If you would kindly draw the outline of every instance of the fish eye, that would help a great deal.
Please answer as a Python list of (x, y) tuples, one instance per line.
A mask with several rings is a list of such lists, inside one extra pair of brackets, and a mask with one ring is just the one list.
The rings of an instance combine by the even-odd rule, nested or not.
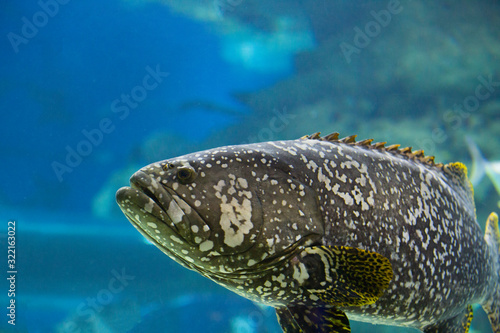
[(183, 167), (179, 168), (176, 175), (178, 179), (181, 184), (187, 184), (193, 182), (197, 175), (196, 171), (191, 167)]

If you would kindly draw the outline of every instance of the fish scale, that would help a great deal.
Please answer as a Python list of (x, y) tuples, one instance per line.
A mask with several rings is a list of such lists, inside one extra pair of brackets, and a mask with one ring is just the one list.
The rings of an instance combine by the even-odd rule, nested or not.
[(117, 191), (117, 201), (127, 217), (141, 233), (174, 260), (246, 298), (276, 307), (280, 324), (285, 332), (350, 332), (349, 319), (381, 324), (411, 327), (427, 332), (467, 332), (472, 318), (471, 304), (480, 303), (488, 314), (495, 333), (499, 333), (499, 242), (498, 219), (494, 213), (489, 217), (485, 237), (476, 221), (472, 187), (467, 178), (467, 170), (462, 163), (441, 164), (419, 151), (367, 140), (356, 142), (354, 135), (339, 140), (338, 132), (324, 137), (316, 133), (297, 140), (269, 142), (216, 148), (154, 163), (139, 170), (131, 179), (132, 186)]

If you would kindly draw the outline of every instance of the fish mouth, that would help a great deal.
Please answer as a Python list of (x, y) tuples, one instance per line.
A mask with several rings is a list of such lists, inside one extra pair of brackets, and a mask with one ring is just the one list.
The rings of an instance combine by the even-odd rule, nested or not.
[(131, 187), (123, 187), (118, 190), (116, 194), (116, 201), (128, 219), (135, 225), (140, 222), (141, 222), (139, 218), (147, 215), (168, 225), (169, 225), (171, 221), (163, 208), (164, 203), (160, 202), (160, 198), (164, 198), (167, 203), (168, 199), (168, 193), (155, 183), (151, 181), (152, 178), (143, 172), (139, 171), (134, 174), (130, 180)]
[(209, 233), (193, 235), (191, 226), (196, 225), (202, 230), (205, 223), (194, 210), (171, 189), (163, 185), (151, 175), (140, 170), (133, 174), (130, 180), (130, 187), (121, 187), (116, 194), (116, 201), (127, 218), (141, 234), (170, 256), (178, 252), (182, 257), (181, 250), (192, 252), (194, 248), (199, 246), (194, 240), (202, 241), (209, 237)]

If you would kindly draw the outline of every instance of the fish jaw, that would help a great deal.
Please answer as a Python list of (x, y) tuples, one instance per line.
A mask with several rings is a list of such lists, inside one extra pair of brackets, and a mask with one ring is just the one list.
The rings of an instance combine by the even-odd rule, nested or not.
[[(138, 171), (130, 178), (131, 187), (121, 187), (116, 194), (116, 200), (123, 213), (136, 229), (147, 239), (174, 260), (187, 268), (194, 269), (195, 257), (200, 254), (200, 244), (209, 239), (209, 230), (201, 219), (193, 219), (193, 214), (185, 214), (186, 204), (181, 209), (179, 203), (181, 199), (170, 193), (168, 189), (162, 186), (142, 171)], [(200, 233), (194, 238), (192, 233), (186, 232), (187, 226), (191, 223), (198, 223), (200, 230), (206, 230), (204, 234)], [(168, 209), (164, 210), (165, 204)], [(190, 252), (191, 256), (185, 254)]]

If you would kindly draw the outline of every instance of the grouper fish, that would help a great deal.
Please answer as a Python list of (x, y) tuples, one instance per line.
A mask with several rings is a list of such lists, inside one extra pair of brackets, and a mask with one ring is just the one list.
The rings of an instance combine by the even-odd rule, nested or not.
[(283, 332), (350, 332), (349, 319), (387, 325), (410, 327), (426, 332), (468, 332), (472, 317), (472, 304), (479, 303), (488, 315), (494, 333), (500, 333), (500, 234), (497, 214), (489, 215), (484, 234), (476, 221), (473, 192), (463, 163), (442, 164), (418, 151), (366, 140), (355, 142), (355, 135), (340, 139), (337, 132), (323, 137), (316, 133), (299, 139), (220, 147), (158, 162), (144, 167), (131, 176), (131, 187), (119, 188), (116, 197), (121, 210), (140, 233), (176, 262), (251, 300), (275, 307)]

